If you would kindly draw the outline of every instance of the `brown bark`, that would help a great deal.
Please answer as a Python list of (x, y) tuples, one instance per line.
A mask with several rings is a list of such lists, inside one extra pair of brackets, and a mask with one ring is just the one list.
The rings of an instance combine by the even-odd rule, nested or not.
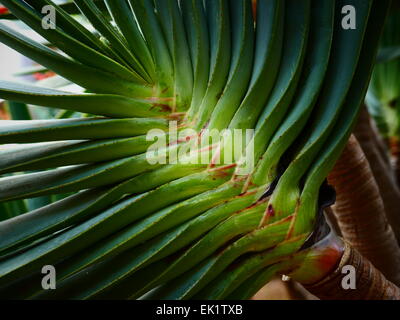
[(358, 124), (355, 128), (354, 133), (361, 147), (367, 158), (382, 198), (386, 215), (398, 241), (400, 244), (400, 212), (399, 208), (400, 204), (400, 190), (396, 181), (395, 176), (390, 161), (388, 151), (383, 142), (380, 138), (372, 124), (367, 110), (364, 108), (361, 113)]
[(387, 220), (384, 209), (384, 205), (376, 182), (373, 175), (369, 164), (362, 150), (355, 137), (352, 135), (341, 157), (338, 161), (328, 179), (330, 184), (335, 187), (337, 194), (337, 198), (336, 203), (333, 209), (344, 238), (353, 247), (358, 250), (361, 254), (372, 262), (374, 266), (380, 270), (388, 279), (396, 284), (400, 284), (400, 250), (392, 229)]
[[(307, 290), (316, 296), (323, 300), (400, 300), (400, 289), (394, 284), (386, 279), (381, 272), (374, 267), (371, 262), (362, 256), (356, 249), (352, 248), (349, 244), (345, 243), (345, 248), (339, 264), (336, 270), (320, 281), (311, 285), (303, 285)], [(342, 283), (345, 274), (342, 273), (343, 266), (352, 265), (355, 269), (356, 289), (344, 289)]]

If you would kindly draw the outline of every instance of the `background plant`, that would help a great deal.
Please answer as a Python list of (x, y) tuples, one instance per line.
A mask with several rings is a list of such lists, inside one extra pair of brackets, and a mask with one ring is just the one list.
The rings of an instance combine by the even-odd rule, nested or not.
[[(102, 1), (74, 0), (75, 5), (96, 32), (91, 31), (50, 0), (1, 0), (11, 13), (45, 38), (52, 47), (35, 42), (3, 24), (0, 28), (0, 41), (82, 88), (78, 93), (18, 83), (0, 81), (0, 98), (81, 113), (83, 117), (40, 121), (1, 121), (0, 143), (21, 145), (0, 154), (0, 174), (20, 173), (0, 179), (0, 201), (5, 202), (55, 194), (74, 193), (66, 198), (0, 223), (0, 284), (2, 295), (21, 298), (137, 298), (151, 292), (148, 297), (171, 298), (248, 298), (273, 275), (302, 265), (309, 251), (299, 251), (313, 232), (316, 223), (321, 186), (347, 142), (365, 96), (389, 2), (383, 1), (278, 0), (274, 1), (258, 0), (254, 18), (251, 1), (217, 0), (195, 1), (156, 0)], [(236, 174), (238, 164), (231, 166), (178, 164), (174, 165), (149, 165), (144, 154), (150, 143), (145, 136), (149, 129), (167, 130), (169, 120), (179, 120), (180, 130), (187, 128), (204, 129), (254, 129), (256, 168), (247, 178)], [(57, 290), (49, 292), (40, 290), (40, 272), (43, 264), (55, 264), (58, 277)], [(349, 3), (357, 9), (357, 29), (343, 30), (341, 8)], [(56, 6), (57, 29), (41, 28), (41, 8), (48, 4)], [(187, 141), (179, 141), (168, 148), (186, 149)], [(331, 270), (326, 270), (317, 270), (320, 276)]]
[(396, 173), (396, 178), (398, 182), (400, 181), (399, 170), (399, 151), (400, 129), (400, 108), (399, 104), (400, 88), (400, 80), (399, 76), (400, 64), (400, 46), (399, 21), (399, 10), (394, 10), (390, 15), (385, 26), (385, 31), (380, 42), (380, 51), (378, 63), (374, 70), (367, 96), (366, 102), (369, 110), (381, 134), (388, 144)]

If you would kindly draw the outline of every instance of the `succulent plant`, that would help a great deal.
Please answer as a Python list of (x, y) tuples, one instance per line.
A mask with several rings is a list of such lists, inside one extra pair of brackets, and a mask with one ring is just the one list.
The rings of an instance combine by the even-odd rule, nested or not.
[[(90, 29), (49, 0), (0, 0), (12, 14), (46, 39), (51, 47), (35, 41), (0, 23), (0, 41), (82, 88), (81, 92), (70, 92), (23, 83), (0, 82), (0, 97), (8, 100), (77, 112), (82, 116), (76, 118), (0, 122), (0, 144), (19, 144), (0, 153), (0, 173), (8, 176), (0, 178), (0, 200), (5, 204), (14, 200), (69, 193), (67, 197), (24, 214), (0, 222), (0, 291), (4, 296), (18, 298), (60, 298), (83, 299), (156, 297), (174, 299), (205, 298), (210, 299), (249, 298), (272, 276), (303, 265), (306, 255), (302, 250), (315, 229), (319, 208), (320, 189), (348, 139), (366, 93), (388, 5), (388, 1), (342, 0), (257, 0), (255, 14), (250, 0), (137, 0), (73, 1)], [(224, 141), (211, 144), (205, 132), (213, 129), (227, 132), (252, 130), (252, 138), (239, 138), (239, 155)], [(57, 271), (57, 290), (42, 290), (40, 269), (45, 265), (54, 265)], [(149, 138), (149, 132), (165, 132), (166, 146), (152, 153), (153, 161), (149, 161), (149, 149), (156, 142)], [(343, 7), (349, 5), (356, 9), (356, 29), (343, 28)], [(42, 8), (49, 5), (55, 9), (55, 25), (44, 29)], [(254, 167), (247, 173), (242, 170), (249, 154), (254, 157)], [(304, 274), (324, 272), (322, 264), (313, 264)], [(175, 154), (184, 155), (184, 161), (177, 161)], [(164, 156), (166, 163), (159, 161)]]

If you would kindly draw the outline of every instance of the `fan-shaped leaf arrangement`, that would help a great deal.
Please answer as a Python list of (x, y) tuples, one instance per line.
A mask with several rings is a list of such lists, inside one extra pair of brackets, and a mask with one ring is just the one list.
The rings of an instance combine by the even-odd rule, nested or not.
[[(254, 15), (251, 0), (133, 0), (107, 1), (74, 0), (75, 5), (96, 31), (92, 32), (50, 0), (1, 0), (11, 13), (46, 39), (56, 50), (37, 43), (1, 23), (0, 41), (82, 88), (82, 94), (24, 84), (0, 82), (0, 98), (85, 114), (79, 118), (0, 122), (0, 144), (18, 144), (0, 153), (0, 174), (8, 174), (0, 179), (0, 201), (5, 202), (54, 194), (73, 194), (56, 202), (0, 223), (0, 285), (2, 296), (16, 298), (137, 298), (143, 296), (176, 299), (249, 297), (273, 275), (302, 259), (291, 259), (312, 233), (318, 209), (319, 189), (347, 140), (365, 94), (388, 4), (384, 1), (346, 0), (258, 0)], [(240, 152), (231, 148), (228, 139), (212, 144), (206, 133), (214, 129), (226, 132), (253, 132), (249, 139), (235, 140)], [(55, 265), (57, 272), (57, 290), (43, 291), (40, 285), (42, 265)], [(41, 7), (52, 4), (56, 11), (56, 29), (43, 29)], [(356, 29), (344, 29), (342, 7), (352, 5), (356, 10)], [(156, 140), (149, 139), (149, 132), (165, 132), (165, 148), (148, 153)], [(249, 155), (254, 157), (254, 165), (246, 173), (243, 168), (249, 164)]]

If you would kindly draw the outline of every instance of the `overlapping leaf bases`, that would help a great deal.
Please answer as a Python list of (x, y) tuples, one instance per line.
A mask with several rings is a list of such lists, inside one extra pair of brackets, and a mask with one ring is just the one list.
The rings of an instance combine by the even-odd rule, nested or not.
[[(97, 32), (93, 34), (57, 6), (56, 30), (41, 28), (41, 7), (53, 3), (49, 0), (1, 0), (11, 12), (50, 42), (58, 51), (34, 42), (1, 24), (0, 41), (87, 90), (79, 94), (5, 82), (0, 82), (0, 98), (88, 114), (80, 118), (38, 121), (3, 121), (0, 126), (0, 143), (21, 145), (0, 155), (0, 173), (24, 173), (0, 178), (0, 198), (3, 202), (52, 194), (73, 193), (65, 199), (0, 223), (0, 284), (2, 296), (16, 298), (68, 298), (72, 299), (135, 298), (139, 297), (180, 299), (249, 297), (274, 274), (281, 272), (278, 262), (287, 261), (302, 245), (313, 230), (318, 204), (319, 189), (347, 140), (367, 87), (388, 2), (383, 1), (347, 0), (258, 0), (254, 18), (251, 0), (105, 0), (109, 13), (100, 9), (100, 1), (78, 0), (73, 1)], [(202, 129), (255, 129), (254, 142), (255, 169), (246, 176), (237, 174), (238, 165), (149, 164), (144, 153), (152, 142), (146, 141), (146, 132), (156, 128), (167, 131), (170, 120), (178, 121), (178, 129), (195, 128), (201, 136)], [(55, 265), (57, 272), (57, 290), (41, 291), (41, 267), (48, 264)], [(357, 26), (355, 30), (342, 28), (342, 8), (351, 4), (356, 10)], [(180, 150), (188, 143), (186, 139), (169, 145)]]

